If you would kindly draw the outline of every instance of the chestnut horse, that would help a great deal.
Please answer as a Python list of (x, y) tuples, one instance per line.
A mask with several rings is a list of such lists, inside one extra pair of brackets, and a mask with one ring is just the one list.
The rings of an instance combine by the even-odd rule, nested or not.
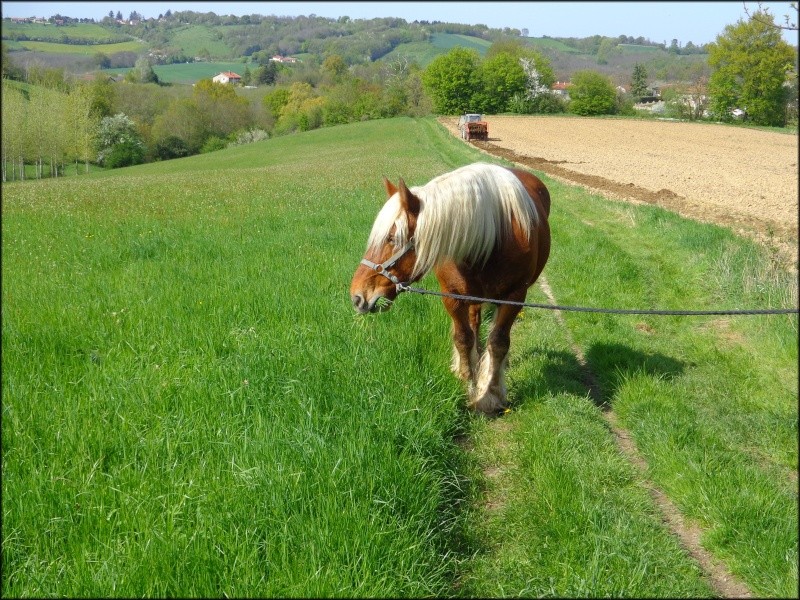
[[(388, 309), (404, 285), (417, 281), (433, 268), (442, 292), (484, 298), (524, 302), (528, 288), (536, 281), (547, 261), (550, 249), (550, 232), (548, 222), (550, 198), (547, 188), (537, 177), (523, 170), (476, 162), (435, 178), (424, 186), (408, 188), (400, 178), (397, 188), (384, 177), (384, 185), (389, 197), (373, 224), (364, 257), (354, 274), (350, 290), (353, 306), (361, 314)], [(504, 377), (510, 343), (510, 329), (522, 306), (498, 303), (484, 353), (480, 351), (481, 302), (443, 297), (444, 306), (452, 319), (454, 348), (452, 370), (469, 384), (469, 407), (478, 412), (495, 414), (505, 408), (507, 394)]]

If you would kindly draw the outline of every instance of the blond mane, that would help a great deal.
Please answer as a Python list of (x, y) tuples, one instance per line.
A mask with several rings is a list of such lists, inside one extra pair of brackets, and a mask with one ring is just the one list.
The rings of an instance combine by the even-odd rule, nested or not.
[[(521, 181), (508, 169), (488, 163), (475, 163), (435, 178), (425, 185), (408, 188), (422, 202), (414, 237), (414, 242), (417, 258), (412, 277), (426, 273), (437, 264), (446, 259), (483, 266), (496, 246), (510, 234), (512, 219), (518, 222), (522, 230), (528, 235), (533, 225), (540, 220), (535, 207)], [(399, 193), (395, 193), (385, 204), (376, 218), (367, 243), (368, 252), (377, 250), (386, 243), (393, 225), (395, 229), (393, 242), (398, 249), (408, 241), (408, 222), (400, 204)]]

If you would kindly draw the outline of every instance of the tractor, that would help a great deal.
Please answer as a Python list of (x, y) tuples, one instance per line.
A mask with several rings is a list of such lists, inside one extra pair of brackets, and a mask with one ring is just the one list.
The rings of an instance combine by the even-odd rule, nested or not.
[(469, 141), (477, 140), (488, 141), (488, 126), (487, 122), (483, 120), (483, 115), (476, 113), (466, 113), (459, 118), (459, 129), (462, 139)]

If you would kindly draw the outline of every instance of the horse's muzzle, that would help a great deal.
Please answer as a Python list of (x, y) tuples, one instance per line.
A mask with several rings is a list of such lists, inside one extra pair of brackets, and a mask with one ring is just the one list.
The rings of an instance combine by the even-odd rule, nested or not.
[(391, 307), (392, 302), (382, 295), (378, 295), (369, 302), (366, 298), (359, 294), (352, 295), (352, 302), (356, 311), (361, 314), (380, 312), (387, 310)]

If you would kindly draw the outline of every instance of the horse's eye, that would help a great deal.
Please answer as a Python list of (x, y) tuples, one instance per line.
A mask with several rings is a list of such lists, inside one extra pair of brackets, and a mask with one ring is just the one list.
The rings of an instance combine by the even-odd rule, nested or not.
[(392, 245), (395, 245), (395, 236), (390, 234), (387, 239), (387, 242)]

